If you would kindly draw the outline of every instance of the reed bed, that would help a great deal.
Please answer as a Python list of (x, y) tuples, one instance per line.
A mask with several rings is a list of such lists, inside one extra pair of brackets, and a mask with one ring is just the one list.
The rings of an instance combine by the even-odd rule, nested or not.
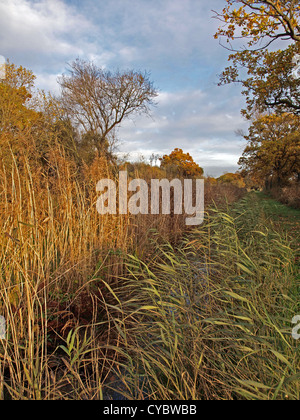
[(293, 250), (287, 240), (269, 226), (253, 200), (240, 202), (233, 212), (220, 207), (225, 197), (232, 203), (242, 192), (206, 184), (206, 203), (218, 202), (218, 208), (209, 210), (204, 226), (185, 233), (183, 218), (171, 216), (100, 216), (96, 211), (95, 185), (100, 178), (114, 178), (113, 168), (101, 157), (95, 159), (92, 165), (78, 169), (57, 145), (49, 151), (46, 169), (25, 154), (10, 153), (1, 158), (0, 177), (0, 314), (6, 318), (6, 340), (0, 340), (0, 399), (107, 399), (111, 398), (160, 399), (273, 399), (299, 399), (299, 352), (298, 343), (291, 338), (291, 318), (299, 311), (297, 300), (299, 289)]
[(196, 400), (203, 399), (298, 400), (300, 395), (299, 372), (300, 364), (299, 342), (292, 338), (291, 320), (299, 311), (299, 268), (295, 264), (295, 250), (291, 249), (288, 242), (269, 226), (252, 196), (240, 202), (233, 213), (214, 210), (208, 215), (204, 226), (197, 230), (176, 249), (168, 243), (157, 245), (157, 253), (151, 262), (146, 263), (133, 256), (128, 256), (126, 262), (129, 274), (120, 287), (111, 291), (115, 301), (115, 310), (112, 321), (120, 337), (123, 380), (129, 387), (127, 397), (136, 398), (138, 394), (149, 398), (169, 400)]
[[(65, 385), (65, 370), (60, 368), (61, 358), (56, 356), (71, 330), (80, 331), (89, 325), (91, 329), (90, 334), (103, 340), (111, 340), (108, 323), (101, 318), (106, 308), (98, 302), (104, 293), (93, 280), (99, 275), (108, 282), (124, 274), (124, 255), (131, 253), (146, 257), (153, 249), (149, 238), (156, 229), (166, 241), (180, 236), (180, 230), (184, 227), (183, 217), (163, 217), (120, 215), (99, 215), (96, 210), (96, 183), (103, 178), (116, 179), (115, 168), (102, 157), (97, 157), (90, 166), (77, 167), (66, 155), (63, 148), (56, 144), (48, 152), (45, 165), (30, 152), (16, 152), (8, 147), (1, 149), (0, 182), (0, 314), (6, 319), (7, 339), (0, 342), (0, 370), (1, 374), (0, 397), (19, 398), (54, 398), (57, 381)], [(95, 361), (96, 371), (100, 371), (98, 365), (104, 366), (101, 370), (109, 371), (110, 363), (104, 363), (101, 355), (100, 362)]]

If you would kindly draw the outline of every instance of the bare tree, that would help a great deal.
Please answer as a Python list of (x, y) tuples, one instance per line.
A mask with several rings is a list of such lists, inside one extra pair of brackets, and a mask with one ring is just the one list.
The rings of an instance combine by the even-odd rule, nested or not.
[(150, 160), (150, 164), (152, 167), (154, 162), (154, 166), (156, 166), (160, 156), (159, 154), (152, 153), (152, 154), (149, 159)]
[(109, 141), (109, 137), (117, 126), (125, 119), (135, 113), (149, 113), (150, 106), (154, 104), (153, 99), (157, 96), (157, 92), (150, 81), (147, 73), (143, 73), (132, 71), (111, 73), (100, 68), (92, 63), (77, 59), (70, 66), (69, 74), (59, 78), (59, 83), (62, 90), (61, 98), (63, 107), (70, 118), (78, 124), (86, 133), (90, 133), (98, 138), (96, 145), (98, 150), (103, 150), (103, 145)]

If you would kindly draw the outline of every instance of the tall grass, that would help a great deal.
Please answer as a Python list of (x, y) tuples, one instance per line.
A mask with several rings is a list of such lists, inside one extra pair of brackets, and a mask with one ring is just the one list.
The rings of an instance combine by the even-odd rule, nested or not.
[(295, 181), (293, 182), (292, 182), (288, 185), (282, 188), (276, 187), (278, 188), (273, 188), (270, 192), (271, 195), (277, 200), (291, 207), (298, 209), (300, 209), (300, 185), (299, 181)]
[(148, 264), (133, 256), (127, 258), (128, 275), (122, 286), (113, 291), (117, 309), (112, 320), (119, 332), (122, 343), (123, 374), (127, 383), (133, 383), (131, 388), (136, 393), (138, 383), (144, 384), (142, 395), (158, 399), (285, 399), (298, 400), (300, 395), (300, 374), (299, 343), (291, 337), (291, 320), (299, 311), (299, 274), (294, 263), (294, 252), (281, 236), (266, 226), (264, 216), (252, 201), (253, 197), (240, 203), (233, 215), (215, 210), (209, 216), (205, 225), (175, 249), (170, 244), (158, 245), (156, 257)]
[[(7, 147), (1, 150), (0, 185), (0, 313), (7, 320), (7, 340), (0, 343), (0, 372), (1, 376), (0, 397), (4, 397), (4, 392), (12, 398), (47, 398), (56, 395), (56, 389), (65, 383), (66, 366), (60, 367), (61, 358), (56, 356), (71, 330), (81, 333), (83, 327), (91, 326), (90, 334), (102, 342), (111, 342), (110, 325), (107, 319), (105, 306), (99, 303), (99, 299), (104, 299), (105, 290), (100, 289), (95, 279), (99, 276), (109, 282), (124, 274), (124, 254), (135, 253), (140, 256), (147, 256), (151, 250), (149, 238), (155, 228), (166, 241), (179, 237), (183, 224), (183, 218), (171, 217), (133, 217), (129, 215), (115, 215), (100, 216), (96, 210), (96, 183), (103, 178), (114, 178), (113, 169), (104, 158), (96, 158), (92, 165), (79, 169), (67, 158), (60, 146), (56, 144), (48, 153), (46, 166), (26, 152), (16, 153)], [(105, 351), (89, 354), (97, 373), (96, 383), (104, 379), (110, 364), (102, 361), (107, 356)]]
[[(210, 211), (203, 226), (189, 234), (186, 240), (180, 240), (184, 232), (184, 220), (173, 216), (99, 216), (96, 210), (95, 185), (100, 178), (114, 177), (111, 167), (101, 157), (80, 172), (66, 158), (59, 147), (52, 149), (48, 158), (47, 172), (24, 156), (12, 154), (2, 161), (0, 171), (0, 312), (7, 320), (7, 340), (0, 340), (0, 399), (88, 399), (119, 398), (122, 393), (129, 398), (184, 399), (279, 398), (299, 399), (297, 343), (291, 339), (291, 320), (297, 312), (297, 296), (300, 287), (296, 282), (294, 252), (284, 238), (272, 230), (254, 202), (241, 202), (232, 215), (223, 209)], [(206, 202), (224, 203), (224, 196), (232, 202), (242, 192), (229, 188), (225, 190), (207, 183)]]

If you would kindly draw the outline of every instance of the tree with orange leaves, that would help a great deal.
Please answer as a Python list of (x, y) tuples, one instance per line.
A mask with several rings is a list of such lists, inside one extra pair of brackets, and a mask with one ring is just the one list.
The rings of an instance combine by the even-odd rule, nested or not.
[(161, 159), (161, 167), (171, 174), (178, 174), (183, 177), (201, 177), (204, 172), (202, 168), (193, 160), (192, 156), (188, 153), (184, 153), (182, 149), (175, 148), (170, 155), (164, 155)]
[(32, 108), (28, 104), (32, 97), (31, 90), (33, 86), (35, 78), (32, 72), (22, 67), (16, 67), (14, 64), (6, 63), (5, 78), (0, 83), (0, 146), (2, 150), (8, 145), (17, 151), (23, 148), (26, 149), (29, 145), (27, 140), (36, 129), (42, 116)]
[(233, 40), (242, 38), (247, 40), (248, 48), (257, 49), (266, 49), (270, 44), (279, 39), (289, 39), (296, 42), (300, 42), (300, 7), (299, 0), (226, 0), (226, 5), (221, 13), (215, 12), (215, 17), (220, 20), (223, 24), (215, 34), (215, 38), (226, 37), (228, 45)]
[[(220, 20), (222, 24), (215, 35), (215, 39), (226, 37), (228, 49), (233, 53), (228, 58), (233, 64), (224, 70), (220, 78), (220, 84), (241, 83), (243, 87), (243, 93), (247, 99), (247, 109), (241, 112), (249, 119), (258, 111), (259, 113), (269, 110), (281, 113), (289, 112), (295, 114), (300, 114), (300, 78), (295, 78), (295, 59), (300, 53), (300, 7), (299, 0), (225, 0), (226, 5), (221, 13), (215, 12), (215, 17)], [(289, 46), (283, 50), (271, 51), (267, 49), (276, 40), (287, 40), (291, 41)], [(235, 51), (232, 42), (239, 39), (246, 40), (241, 49)]]
[(300, 181), (300, 142), (299, 117), (290, 114), (278, 115), (263, 115), (254, 120), (249, 130), (249, 134), (245, 138), (248, 143), (241, 158), (240, 157), (239, 163), (245, 174), (250, 175), (253, 179), (265, 181), (270, 185), (282, 186), (290, 180), (295, 179)]

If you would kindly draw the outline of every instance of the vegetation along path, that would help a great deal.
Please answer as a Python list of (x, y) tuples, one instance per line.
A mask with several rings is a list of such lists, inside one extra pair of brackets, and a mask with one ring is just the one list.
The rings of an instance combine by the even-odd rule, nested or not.
[[(89, 283), (91, 289), (101, 290), (102, 319), (85, 326), (71, 330), (64, 342), (39, 369), (38, 363), (24, 364), (28, 379), (23, 387), (17, 388), (18, 378), (13, 368), (14, 346), (8, 342), (6, 351), (11, 360), (10, 381), (5, 386), (12, 398), (32, 397), (38, 393), (38, 398), (65, 399), (73, 398), (94, 399), (103, 398), (116, 399), (199, 400), (203, 399), (228, 400), (246, 399), (255, 400), (300, 400), (300, 341), (292, 337), (293, 318), (300, 313), (299, 296), (300, 288), (298, 247), (300, 213), (284, 206), (260, 193), (251, 193), (228, 208), (211, 208), (202, 225), (192, 231), (176, 246), (163, 240), (157, 231), (152, 238), (156, 250), (146, 259), (130, 254), (124, 255), (125, 273), (112, 278), (110, 282), (98, 274), (92, 277)], [(25, 336), (22, 349), (28, 346)], [(28, 360), (25, 354), (22, 364)], [(33, 379), (29, 376), (32, 368)]]
[(300, 228), (300, 210), (292, 208), (280, 203), (277, 201), (262, 193), (256, 193), (256, 199), (258, 204), (261, 208), (268, 220), (273, 226), (277, 230), (282, 233), (287, 235), (287, 238), (291, 240), (291, 246), (296, 249), (299, 248)]
[(157, 252), (151, 261), (145, 262), (134, 256), (127, 256), (127, 265), (130, 275), (114, 293), (119, 320), (118, 328), (122, 331), (122, 365), (128, 367), (125, 375), (127, 383), (138, 384), (145, 383), (145, 389), (139, 389), (139, 395), (148, 394), (150, 398), (175, 399), (300, 399), (300, 376), (299, 341), (292, 337), (292, 318), (300, 313), (299, 298), (299, 261), (297, 254), (299, 231), (300, 212), (289, 209), (260, 193), (250, 193), (228, 210), (212, 209), (204, 224), (196, 230), (176, 249), (169, 244), (157, 244)]

